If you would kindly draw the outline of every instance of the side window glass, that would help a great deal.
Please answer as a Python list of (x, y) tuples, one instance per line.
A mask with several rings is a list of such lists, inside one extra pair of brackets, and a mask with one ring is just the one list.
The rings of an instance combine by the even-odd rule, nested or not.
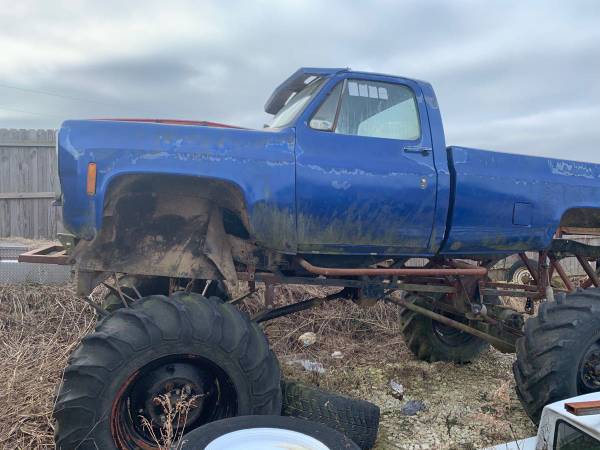
[(600, 441), (599, 441), (580, 430), (561, 420), (557, 422), (555, 436), (554, 450), (600, 450)]
[(334, 123), (343, 82), (339, 82), (329, 93), (326, 99), (321, 105), (310, 121), (310, 127), (318, 130), (329, 131), (333, 130)]
[(421, 134), (418, 110), (414, 93), (410, 88), (400, 85), (362, 80), (348, 80), (345, 85), (335, 131), (340, 134), (406, 140), (418, 140)]

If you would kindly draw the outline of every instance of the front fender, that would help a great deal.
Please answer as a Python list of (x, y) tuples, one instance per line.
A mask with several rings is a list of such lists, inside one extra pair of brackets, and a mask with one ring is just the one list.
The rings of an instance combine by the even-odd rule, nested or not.
[[(86, 240), (92, 240), (102, 227), (106, 196), (112, 183), (120, 177), (133, 174), (172, 175), (220, 180), (229, 183), (242, 193), (247, 211), (249, 225), (256, 240), (267, 248), (290, 253), (296, 252), (295, 207), (295, 162), (294, 153), (295, 133), (293, 128), (274, 131), (265, 131), (127, 122), (95, 121), (66, 121), (59, 132), (59, 171), (64, 201), (63, 212), (64, 224), (75, 235)], [(91, 196), (86, 194), (86, 179), (87, 166), (91, 161), (97, 164), (96, 194)]]

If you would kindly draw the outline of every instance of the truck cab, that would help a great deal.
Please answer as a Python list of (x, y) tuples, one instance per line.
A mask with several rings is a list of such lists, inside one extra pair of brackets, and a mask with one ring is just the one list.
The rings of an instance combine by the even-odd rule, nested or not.
[(544, 407), (538, 429), (537, 435), (529, 438), (497, 445), (485, 450), (600, 450), (600, 393), (592, 393), (555, 402)]
[(298, 248), (299, 252), (328, 253), (370, 253), (374, 252), (424, 254), (436, 252), (443, 237), (449, 202), (449, 177), (441, 118), (433, 90), (428, 83), (394, 76), (349, 71), (342, 69), (307, 69), (299, 70), (275, 90), (265, 107), (266, 112), (276, 114), (270, 127), (277, 130), (294, 125), (296, 132), (296, 203)]

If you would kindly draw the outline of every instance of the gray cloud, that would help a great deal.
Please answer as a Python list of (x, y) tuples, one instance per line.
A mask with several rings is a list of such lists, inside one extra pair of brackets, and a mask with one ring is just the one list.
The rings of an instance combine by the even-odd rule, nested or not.
[[(25, 1), (0, 16), (0, 127), (57, 127), (62, 118), (143, 116), (215, 120), (259, 127), (268, 118), (261, 110), (272, 89), (299, 66), (343, 66), (425, 79), (434, 84), (442, 110), (449, 144), (487, 148), (600, 162), (600, 152), (595, 150), (600, 137), (600, 6), (594, 1), (549, 2), (395, 1), (354, 2), (350, 1), (168, 2), (154, 0), (135, 2), (46, 2)], [(1, 87), (7, 85), (66, 95), (69, 99)]]

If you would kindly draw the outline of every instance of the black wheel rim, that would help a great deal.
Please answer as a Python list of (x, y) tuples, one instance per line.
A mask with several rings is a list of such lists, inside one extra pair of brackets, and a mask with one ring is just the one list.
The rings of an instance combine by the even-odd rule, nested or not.
[(121, 387), (111, 409), (111, 429), (116, 445), (122, 449), (157, 449), (162, 444), (160, 436), (170, 426), (175, 437), (207, 423), (219, 419), (235, 416), (237, 411), (237, 394), (230, 378), (221, 368), (207, 359), (190, 355), (171, 355), (148, 364), (131, 376)]
[(581, 361), (578, 372), (578, 393), (581, 394), (593, 392), (600, 390), (600, 341), (596, 341), (589, 346), (584, 355)]

